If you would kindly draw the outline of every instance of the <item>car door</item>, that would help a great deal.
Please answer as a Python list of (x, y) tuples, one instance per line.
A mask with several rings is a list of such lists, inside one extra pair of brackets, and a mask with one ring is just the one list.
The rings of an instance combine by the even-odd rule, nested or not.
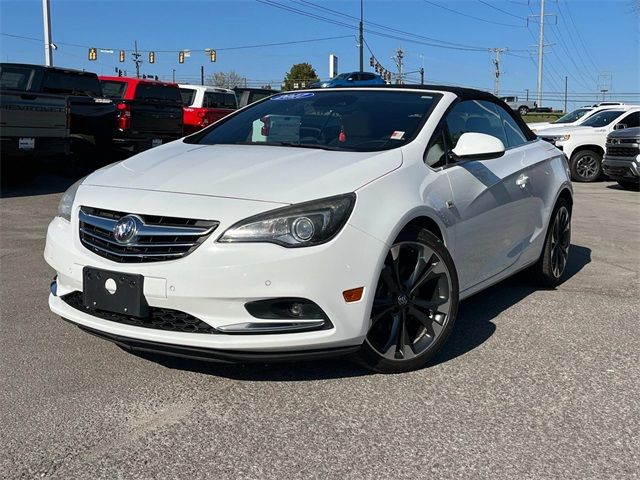
[(479, 100), (469, 100), (458, 103), (448, 114), (445, 121), (449, 137), (448, 149), (453, 150), (462, 134), (468, 132), (484, 133), (499, 138), (506, 147), (504, 155), (498, 158), (483, 160), (457, 161), (449, 154), (447, 171), (453, 194), (453, 199), (450, 208), (457, 219), (455, 227), (455, 259), (462, 291), (482, 282), (507, 269), (517, 261), (523, 249), (523, 243), (531, 229), (530, 220), (526, 216), (531, 213), (532, 196), (526, 186), (527, 179), (523, 172), (524, 151), (520, 148), (508, 149), (508, 142), (502, 120), (495, 104)]

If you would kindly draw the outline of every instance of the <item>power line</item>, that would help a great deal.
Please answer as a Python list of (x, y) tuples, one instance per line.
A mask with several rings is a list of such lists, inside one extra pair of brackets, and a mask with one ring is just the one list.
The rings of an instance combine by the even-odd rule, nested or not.
[[(487, 47), (470, 46), (453, 46), (436, 43), (432, 41), (422, 41), (411, 38), (378, 31), (369, 28), (365, 28), (365, 32), (369, 34), (397, 40), (423, 45), (431, 46), (437, 48), (465, 51), (470, 51), (483, 52), (487, 50)], [(355, 30), (355, 26), (351, 24), (321, 16), (313, 13), (278, 3), (271, 0), (256, 0), (257, 2), (311, 18)], [(421, 36), (406, 32), (404, 35), (420, 38)], [(389, 27), (382, 27), (391, 30), (396, 30)], [(444, 41), (436, 40), (442, 43)]]
[[(586, 47), (581, 34), (574, 20), (568, 5), (565, 1), (565, 8), (579, 40), (583, 48), (587, 58), (589, 59), (591, 63), (594, 67), (596, 71), (598, 71), (598, 67), (591, 56), (589, 51)], [(557, 3), (561, 6), (561, 1)]]
[[(237, 46), (216, 48), (216, 51), (224, 51), (259, 48), (267, 47), (316, 42), (340, 39), (352, 38), (352, 35), (343, 35), (341, 36), (337, 36), (282, 42)], [(98, 47), (92, 47), (88, 45), (83, 45), (71, 43), (60, 42), (56, 42), (57, 45), (74, 47), (79, 48), (98, 48), (98, 50), (112, 49), (113, 50), (121, 50), (116, 48)], [(0, 32), (1, 35), (14, 38), (42, 42), (42, 39)], [(194, 51), (206, 49), (182, 49), (178, 50), (153, 50), (156, 53), (178, 53), (187, 50), (192, 50)], [(138, 52), (148, 53), (150, 50), (138, 50)], [(121, 49), (130, 52), (134, 52), (134, 50), (126, 49)]]
[[(370, 25), (379, 29), (385, 30), (404, 35), (406, 35), (428, 41), (437, 42), (448, 45), (479, 50), (485, 50), (484, 48), (472, 45), (451, 42), (421, 35), (387, 26), (367, 20), (364, 25)], [(330, 12), (352, 20), (359, 20), (358, 17), (343, 13), (336, 10), (325, 7), (306, 0), (292, 0), (299, 4), (303, 4), (320, 11)]]
[(480, 21), (487, 23), (492, 24), (503, 26), (520, 28), (524, 28), (524, 25), (508, 24), (485, 19), (464, 13), (438, 4), (427, 0), (422, 0), (426, 3), (434, 6), (448, 11), (462, 16)]
[[(574, 38), (570, 31), (569, 25), (564, 16), (560, 7), (558, 11), (561, 18), (566, 27), (566, 31), (568, 35), (570, 41), (581, 63), (584, 68), (585, 73), (589, 74), (590, 68), (587, 66)], [(594, 75), (590, 75), (591, 79), (592, 80), (597, 83), (597, 79)], [(559, 28), (557, 33), (562, 34), (562, 32)], [(559, 7), (560, 5), (559, 1), (558, 3)]]
[(517, 19), (526, 21), (526, 17), (522, 17), (502, 9), (482, 0), (478, 0), (480, 3), (485, 5), (493, 9), (501, 12), (512, 17), (517, 18)]

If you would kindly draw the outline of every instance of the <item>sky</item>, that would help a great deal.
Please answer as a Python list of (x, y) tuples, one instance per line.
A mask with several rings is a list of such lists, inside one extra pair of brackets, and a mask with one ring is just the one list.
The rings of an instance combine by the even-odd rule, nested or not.
[[(221, 0), (179, 1), (175, 0), (85, 1), (50, 0), (55, 65), (89, 70), (108, 75), (120, 67), (130, 75), (136, 71), (129, 55), (136, 41), (143, 54), (141, 72), (170, 80), (175, 72), (177, 82), (199, 83), (201, 65), (207, 76), (214, 72), (234, 70), (252, 86), (270, 84), (277, 89), (293, 63), (310, 62), (321, 78), (329, 78), (329, 53), (339, 56), (339, 72), (359, 70), (357, 29), (361, 3), (357, 0)], [(540, 13), (540, 0), (424, 0), (402, 1), (364, 0), (365, 44), (365, 70), (372, 70), (368, 62), (372, 53), (387, 70), (397, 71), (393, 56), (400, 47), (404, 53), (404, 72), (416, 72), (424, 67), (426, 83), (445, 83), (494, 90), (495, 69), (493, 48), (510, 49), (501, 54), (500, 94), (536, 97), (539, 17), (528, 17)], [(608, 88), (607, 99), (640, 103), (640, 29), (638, 0), (546, 0), (545, 5), (546, 21), (543, 87), (543, 105), (562, 108), (565, 76), (568, 84), (569, 108), (601, 99), (600, 89)], [(0, 59), (4, 62), (44, 63), (42, 4), (41, 0), (0, 1)], [(114, 54), (98, 51), (98, 61), (88, 61), (88, 47), (113, 50)], [(178, 50), (192, 50), (184, 64), (178, 63)], [(216, 49), (217, 61), (212, 64), (204, 49)], [(127, 62), (118, 63), (119, 49), (127, 49)], [(147, 51), (155, 51), (156, 63), (148, 64)], [(418, 83), (419, 73), (410, 73), (406, 81)]]

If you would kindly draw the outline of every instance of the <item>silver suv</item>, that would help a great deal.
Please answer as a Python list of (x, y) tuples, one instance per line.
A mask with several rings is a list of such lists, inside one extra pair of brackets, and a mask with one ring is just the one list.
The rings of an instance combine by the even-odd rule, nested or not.
[(623, 188), (627, 189), (638, 190), (640, 187), (640, 127), (636, 127), (613, 131), (608, 135), (606, 143), (606, 151), (603, 160), (603, 172), (612, 179), (617, 181)]

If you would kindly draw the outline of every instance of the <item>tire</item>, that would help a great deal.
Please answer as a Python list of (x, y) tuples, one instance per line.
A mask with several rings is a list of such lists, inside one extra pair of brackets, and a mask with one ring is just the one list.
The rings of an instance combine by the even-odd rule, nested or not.
[(367, 336), (357, 356), (358, 362), (370, 370), (382, 373), (399, 373), (423, 368), (440, 351), (453, 327), (458, 308), (459, 290), (457, 275), (452, 258), (443, 243), (429, 231), (422, 229), (410, 229), (400, 234), (389, 251), (376, 288), (371, 314), (371, 322)]
[(571, 232), (571, 207), (568, 201), (561, 198), (557, 202), (550, 219), (542, 252), (539, 259), (529, 270), (531, 276), (535, 283), (541, 286), (549, 288), (554, 288), (562, 282), (562, 278), (566, 270), (570, 248)]
[(526, 106), (520, 106), (518, 110), (519, 114), (522, 116), (526, 116), (529, 112), (529, 108)]
[(602, 156), (597, 152), (590, 150), (581, 150), (573, 155), (570, 162), (571, 180), (579, 182), (593, 182), (599, 179), (602, 173)]
[(627, 181), (623, 180), (617, 180), (617, 182), (623, 189), (628, 190), (636, 191), (640, 191), (640, 182)]

